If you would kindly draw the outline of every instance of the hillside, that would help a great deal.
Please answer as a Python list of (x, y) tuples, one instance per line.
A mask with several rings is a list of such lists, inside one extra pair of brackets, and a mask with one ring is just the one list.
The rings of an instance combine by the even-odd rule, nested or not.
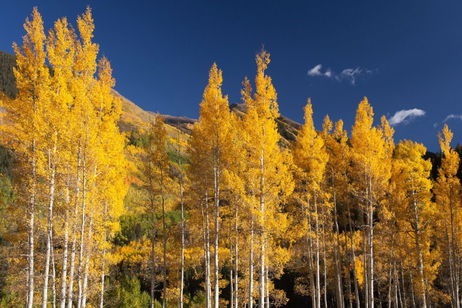
[[(141, 130), (147, 127), (154, 117), (155, 113), (144, 110), (135, 103), (128, 99), (114, 89), (114, 94), (122, 100), (122, 114), (119, 123), (120, 130), (128, 133)], [(0, 91), (11, 97), (15, 95), (16, 91), (13, 72), (13, 67), (15, 63), (14, 56), (0, 51)], [(177, 136), (179, 131), (182, 138), (186, 138), (191, 132), (192, 126), (197, 120), (183, 116), (163, 115), (165, 123), (167, 124), (167, 130), (170, 136)], [(278, 126), (280, 133), (283, 138), (283, 145), (295, 140), (300, 124), (282, 115), (278, 119)], [(231, 104), (230, 107), (235, 113), (240, 114), (245, 113), (245, 106), (242, 104)]]

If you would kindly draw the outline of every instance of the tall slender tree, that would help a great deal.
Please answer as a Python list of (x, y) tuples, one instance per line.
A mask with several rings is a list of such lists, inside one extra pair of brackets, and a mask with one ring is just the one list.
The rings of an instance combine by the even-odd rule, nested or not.
[[(320, 223), (321, 217), (320, 205), (324, 192), (321, 191), (321, 185), (324, 178), (325, 170), (328, 159), (328, 155), (326, 152), (323, 138), (316, 132), (312, 116), (313, 112), (310, 98), (307, 103), (304, 109), (304, 116), (305, 122), (297, 136), (297, 140), (293, 148), (294, 163), (298, 167), (297, 178), (297, 192), (302, 195), (296, 199), (301, 203), (301, 210), (302, 216), (305, 216), (309, 225), (306, 234), (303, 238), (307, 238), (308, 264), (314, 266), (308, 270), (310, 276), (312, 271), (315, 273), (314, 289), (315, 293), (312, 295), (314, 299), (314, 303), (316, 307), (321, 307), (321, 286), (320, 259), (321, 249), (320, 245), (321, 233)], [(312, 220), (314, 224), (314, 235), (310, 234), (311, 224)]]
[(439, 217), (440, 230), (444, 230), (444, 235), (440, 235), (445, 257), (449, 266), (449, 284), (452, 301), (452, 307), (459, 308), (461, 304), (460, 301), (460, 282), (461, 278), (460, 255), (460, 245), (461, 241), (460, 228), (461, 221), (460, 212), (462, 196), (461, 195), (461, 185), (457, 174), (460, 162), (459, 154), (452, 148), (450, 144), (453, 138), (453, 134), (446, 124), (442, 131), (438, 136), (439, 140), (440, 148), (443, 154), (441, 166), (438, 172), (438, 176), (433, 189), (436, 199), (437, 208), (440, 214)]
[(365, 276), (365, 302), (367, 308), (373, 308), (375, 303), (375, 292), (374, 288), (375, 284), (374, 263), (374, 226), (377, 210), (380, 205), (384, 195), (385, 188), (390, 177), (391, 163), (391, 154), (388, 147), (387, 139), (384, 135), (384, 131), (379, 127), (373, 127), (373, 110), (366, 97), (360, 103), (357, 110), (355, 122), (352, 129), (351, 136), (352, 164), (351, 173), (354, 180), (351, 186), (351, 191), (355, 195), (363, 214), (364, 246), (363, 252), (364, 256)]
[(31, 17), (26, 19), (24, 26), (26, 33), (23, 37), (22, 45), (13, 44), (16, 58), (16, 65), (14, 72), (18, 92), (16, 98), (3, 100), (3, 107), (6, 111), (5, 120), (9, 125), (2, 127), (8, 139), (5, 144), (15, 150), (21, 167), (21, 172), (24, 176), (21, 185), (20, 191), (21, 201), (24, 205), (28, 218), (28, 249), (26, 254), (28, 258), (27, 279), (27, 307), (32, 308), (35, 302), (34, 298), (36, 271), (35, 255), (36, 251), (36, 216), (38, 209), (38, 194), (39, 176), (43, 173), (44, 157), (39, 151), (40, 142), (43, 140), (42, 129), (44, 122), (43, 111), (50, 97), (50, 72), (46, 60), (45, 42), (46, 38), (42, 18), (36, 7), (34, 8)]
[[(253, 235), (255, 231), (258, 235), (259, 261), (258, 265), (259, 289), (258, 306), (264, 308), (264, 303), (268, 301), (266, 289), (270, 287), (270, 280), (266, 281), (266, 271), (268, 267), (273, 275), (279, 275), (284, 259), (281, 255), (277, 256), (282, 258), (278, 264), (271, 264), (270, 252), (277, 252), (272, 245), (278, 245), (274, 240), (284, 226), (283, 222), (287, 216), (281, 211), (283, 202), (293, 189), (293, 181), (289, 169), (291, 160), (287, 150), (280, 147), (279, 142), (281, 138), (277, 129), (276, 119), (279, 115), (276, 92), (271, 79), (265, 72), (270, 62), (270, 54), (263, 50), (256, 56), (257, 70), (255, 81), (255, 91), (251, 100), (248, 94), (250, 86), (245, 84), (246, 112), (244, 116), (244, 125), (246, 141), (245, 148), (247, 152), (247, 169), (245, 182), (250, 208), (249, 214), (256, 217), (251, 219), (251, 249), (253, 249)], [(279, 219), (279, 224), (272, 224), (273, 219)], [(250, 292), (250, 303), (253, 296)], [(253, 259), (250, 263), (252, 268)], [(249, 282), (252, 284), (252, 277)]]

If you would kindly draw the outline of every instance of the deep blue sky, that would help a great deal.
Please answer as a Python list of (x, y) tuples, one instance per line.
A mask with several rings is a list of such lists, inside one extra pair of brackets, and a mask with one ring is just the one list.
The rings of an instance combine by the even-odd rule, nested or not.
[[(198, 107), (211, 63), (216, 62), (223, 71), (225, 93), (229, 94), (231, 104), (239, 101), (241, 81), (246, 75), (253, 79), (255, 70), (254, 57), (263, 45), (271, 53), (272, 59), (268, 72), (272, 77), (278, 93), (281, 113), (297, 121), (302, 121), (302, 109), (307, 97), (312, 97), (316, 124), (320, 128), (324, 115), (328, 114), (334, 119), (342, 118), (350, 130), (358, 103), (364, 95), (369, 98), (377, 116), (386, 115), (389, 119), (396, 111), (416, 108), (426, 111), (425, 115), (395, 126), (397, 140), (405, 138), (422, 142), (432, 150), (438, 149), (436, 135), (448, 114), (462, 115), (462, 2), (454, 0), (362, 1), (137, 1), (8, 1), (2, 4), (0, 11), (0, 50), (12, 53), (11, 42), (20, 42), (23, 33), (22, 24), (34, 6), (38, 6), (49, 28), (58, 17), (65, 16), (72, 20), (88, 6), (92, 7), (96, 24), (95, 41), (101, 45), (101, 52), (111, 60), (119, 92), (145, 109), (167, 114), (197, 117)], [(462, 141), (462, 120), (454, 118), (446, 121), (456, 133), (455, 142)], [(355, 81), (340, 73), (345, 69), (359, 68)], [(317, 76), (309, 76), (308, 71), (319, 64), (323, 65)], [(333, 74), (326, 76), (328, 70)]]

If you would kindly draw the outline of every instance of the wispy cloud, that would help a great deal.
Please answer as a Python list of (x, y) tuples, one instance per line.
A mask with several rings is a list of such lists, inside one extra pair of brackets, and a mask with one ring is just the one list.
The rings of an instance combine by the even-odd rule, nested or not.
[(308, 75), (313, 77), (314, 76), (324, 76), (328, 78), (332, 77), (332, 73), (329, 69), (324, 72), (322, 72), (322, 64), (317, 64), (307, 72)]
[(398, 111), (389, 119), (390, 125), (397, 125), (402, 123), (406, 124), (410, 122), (413, 118), (420, 117), (425, 115), (425, 111), (417, 108), (412, 108), (414, 109), (402, 110)]
[(445, 123), (449, 120), (454, 119), (462, 120), (462, 114), (449, 114), (443, 121), (443, 123)]
[(318, 64), (308, 70), (307, 75), (313, 77), (324, 77), (329, 79), (333, 79), (339, 81), (346, 81), (354, 85), (356, 84), (358, 79), (362, 76), (373, 74), (374, 70), (367, 69), (359, 67), (353, 68), (347, 68), (338, 73), (335, 72), (330, 69), (322, 70), (322, 64)]

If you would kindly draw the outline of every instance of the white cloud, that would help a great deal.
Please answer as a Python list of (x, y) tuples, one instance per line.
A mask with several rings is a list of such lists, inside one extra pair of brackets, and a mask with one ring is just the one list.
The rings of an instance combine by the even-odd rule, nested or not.
[(443, 124), (444, 123), (451, 119), (455, 119), (462, 120), (462, 115), (460, 114), (450, 114), (443, 120)]
[(322, 75), (320, 71), (321, 71), (322, 66), (323, 65), (319, 64), (315, 66), (309, 70), (307, 74), (310, 76), (318, 76)]
[(395, 125), (403, 123), (407, 123), (411, 120), (417, 117), (423, 116), (425, 115), (425, 111), (420, 109), (414, 108), (413, 109), (403, 110), (398, 111), (389, 119), (390, 125)]
[(306, 73), (310, 76), (324, 76), (328, 78), (331, 78), (332, 76), (332, 71), (329, 69), (324, 72), (322, 72), (322, 64), (317, 64)]
[(357, 68), (350, 68), (344, 69), (338, 76), (337, 74), (337, 79), (341, 80), (344, 79), (348, 80), (353, 85), (355, 85), (358, 77), (364, 74), (368, 74), (368, 71), (370, 70), (364, 70), (359, 67), (355, 67)]
[(359, 77), (362, 76), (372, 74), (375, 70), (365, 69), (360, 67), (343, 69), (339, 74), (335, 72), (330, 69), (323, 71), (322, 68), (322, 64), (318, 64), (308, 70), (307, 75), (313, 77), (325, 77), (330, 79), (334, 79), (340, 82), (345, 80), (349, 82), (353, 85), (355, 85)]

